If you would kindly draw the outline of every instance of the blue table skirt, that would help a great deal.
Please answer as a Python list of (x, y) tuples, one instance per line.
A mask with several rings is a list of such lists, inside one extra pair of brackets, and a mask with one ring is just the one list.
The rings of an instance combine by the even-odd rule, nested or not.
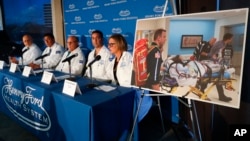
[[(0, 71), (0, 84), (1, 88), (0, 105), (1, 103), (0, 110), (24, 127), (36, 135), (42, 140), (71, 140), (69, 141), (90, 140), (96, 141), (100, 140), (105, 141), (105, 140), (109, 141), (126, 140), (127, 134), (131, 128), (133, 117), (133, 111), (135, 91), (131, 88), (117, 87), (113, 90), (109, 92), (85, 87), (91, 82), (89, 79), (79, 78), (75, 78), (83, 94), (71, 97), (62, 93), (63, 85), (64, 80), (57, 83), (55, 81), (49, 85), (41, 83), (41, 74), (36, 76), (32, 75), (28, 78), (21, 75), (21, 72), (12, 73), (5, 69)], [(99, 85), (108, 85), (110, 84), (99, 83)]]

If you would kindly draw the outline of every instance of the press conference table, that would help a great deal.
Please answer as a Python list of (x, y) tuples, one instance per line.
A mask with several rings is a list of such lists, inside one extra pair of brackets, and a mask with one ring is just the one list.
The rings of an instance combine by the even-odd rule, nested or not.
[[(105, 141), (111, 141), (126, 140), (127, 137), (132, 125), (133, 117), (135, 91), (130, 88), (116, 87), (105, 83), (97, 82), (98, 86), (94, 88), (85, 87), (92, 82), (85, 78), (76, 78), (76, 81), (82, 91), (82, 95), (78, 94), (72, 97), (62, 93), (64, 81), (53, 82), (49, 85), (41, 82), (42, 74), (32, 75), (28, 77), (22, 76), (22, 72), (14, 72), (16, 73), (9, 72), (9, 68), (5, 68), (0, 71), (0, 85), (1, 89), (0, 102), (0, 111), (6, 114), (22, 126), (37, 136), (40, 140), (56, 140), (61, 141), (65, 140), (70, 141), (96, 141), (100, 140)], [(107, 92), (106, 88), (113, 88)], [(60, 73), (54, 72), (55, 74)]]

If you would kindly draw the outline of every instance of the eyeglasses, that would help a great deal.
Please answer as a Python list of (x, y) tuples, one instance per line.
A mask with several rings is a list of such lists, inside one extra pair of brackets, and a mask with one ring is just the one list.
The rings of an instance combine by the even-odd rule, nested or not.
[(110, 47), (113, 47), (116, 43), (108, 43), (109, 48)]

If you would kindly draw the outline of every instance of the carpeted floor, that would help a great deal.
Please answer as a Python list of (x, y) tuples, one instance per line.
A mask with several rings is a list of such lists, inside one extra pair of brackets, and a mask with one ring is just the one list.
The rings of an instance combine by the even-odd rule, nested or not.
[[(169, 124), (165, 122), (165, 128), (166, 132), (164, 133), (162, 129), (160, 117), (159, 113), (157, 109), (159, 107), (153, 107), (146, 116), (139, 124), (139, 141), (186, 141), (187, 139), (188, 138), (183, 138), (183, 136), (179, 134), (180, 133), (179, 129), (175, 125), (169, 126)], [(39, 141), (39, 139), (20, 126), (2, 113), (0, 111), (0, 141)], [(173, 131), (178, 131), (178, 136), (177, 134), (176, 136), (176, 132)]]
[(18, 125), (18, 124), (14, 122), (8, 117), (1, 113), (0, 114), (0, 141), (39, 141), (36, 137)]

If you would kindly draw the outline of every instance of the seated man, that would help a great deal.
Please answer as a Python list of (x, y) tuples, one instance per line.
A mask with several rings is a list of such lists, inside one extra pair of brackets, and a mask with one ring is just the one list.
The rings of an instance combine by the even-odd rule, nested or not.
[[(85, 57), (82, 51), (79, 46), (79, 42), (77, 37), (75, 36), (69, 36), (67, 40), (67, 45), (68, 51), (67, 51), (64, 53), (62, 58), (59, 64), (57, 65), (56, 70), (67, 73), (70, 73), (71, 71), (71, 74), (80, 76), (82, 72), (83, 67), (85, 63)], [(67, 58), (72, 58), (68, 60), (67, 59)], [(71, 69), (71, 70), (68, 69), (72, 68)]]
[[(31, 63), (30, 65), (33, 69), (46, 68), (51, 69), (55, 69), (56, 65), (58, 64), (61, 59), (64, 52), (64, 48), (62, 46), (55, 42), (55, 39), (53, 34), (52, 33), (48, 33), (44, 35), (44, 41), (47, 47), (45, 49), (42, 54), (42, 56), (47, 56)], [(43, 63), (42, 61), (43, 58)]]
[(25, 46), (22, 50), (22, 57), (19, 58), (15, 57), (10, 57), (10, 62), (13, 63), (24, 65), (28, 65), (38, 57), (41, 55), (41, 51), (39, 47), (34, 43), (33, 44), (33, 40), (31, 36), (27, 34), (25, 34), (22, 38), (22, 40)]
[(100, 55), (101, 57), (102, 58), (93, 64), (92, 65), (92, 72), (90, 72), (90, 70), (88, 66), (85, 75), (88, 77), (90, 77), (90, 74), (92, 73), (92, 77), (98, 79), (103, 79), (103, 78), (106, 74), (106, 67), (107, 67), (109, 62), (109, 58), (111, 58), (111, 54), (107, 47), (104, 45), (103, 40), (103, 34), (101, 31), (97, 30), (96, 30), (92, 32), (91, 37), (92, 44), (94, 47), (94, 49), (89, 53), (88, 58), (88, 62), (86, 63), (86, 67), (87, 66), (94, 60), (97, 55)]

